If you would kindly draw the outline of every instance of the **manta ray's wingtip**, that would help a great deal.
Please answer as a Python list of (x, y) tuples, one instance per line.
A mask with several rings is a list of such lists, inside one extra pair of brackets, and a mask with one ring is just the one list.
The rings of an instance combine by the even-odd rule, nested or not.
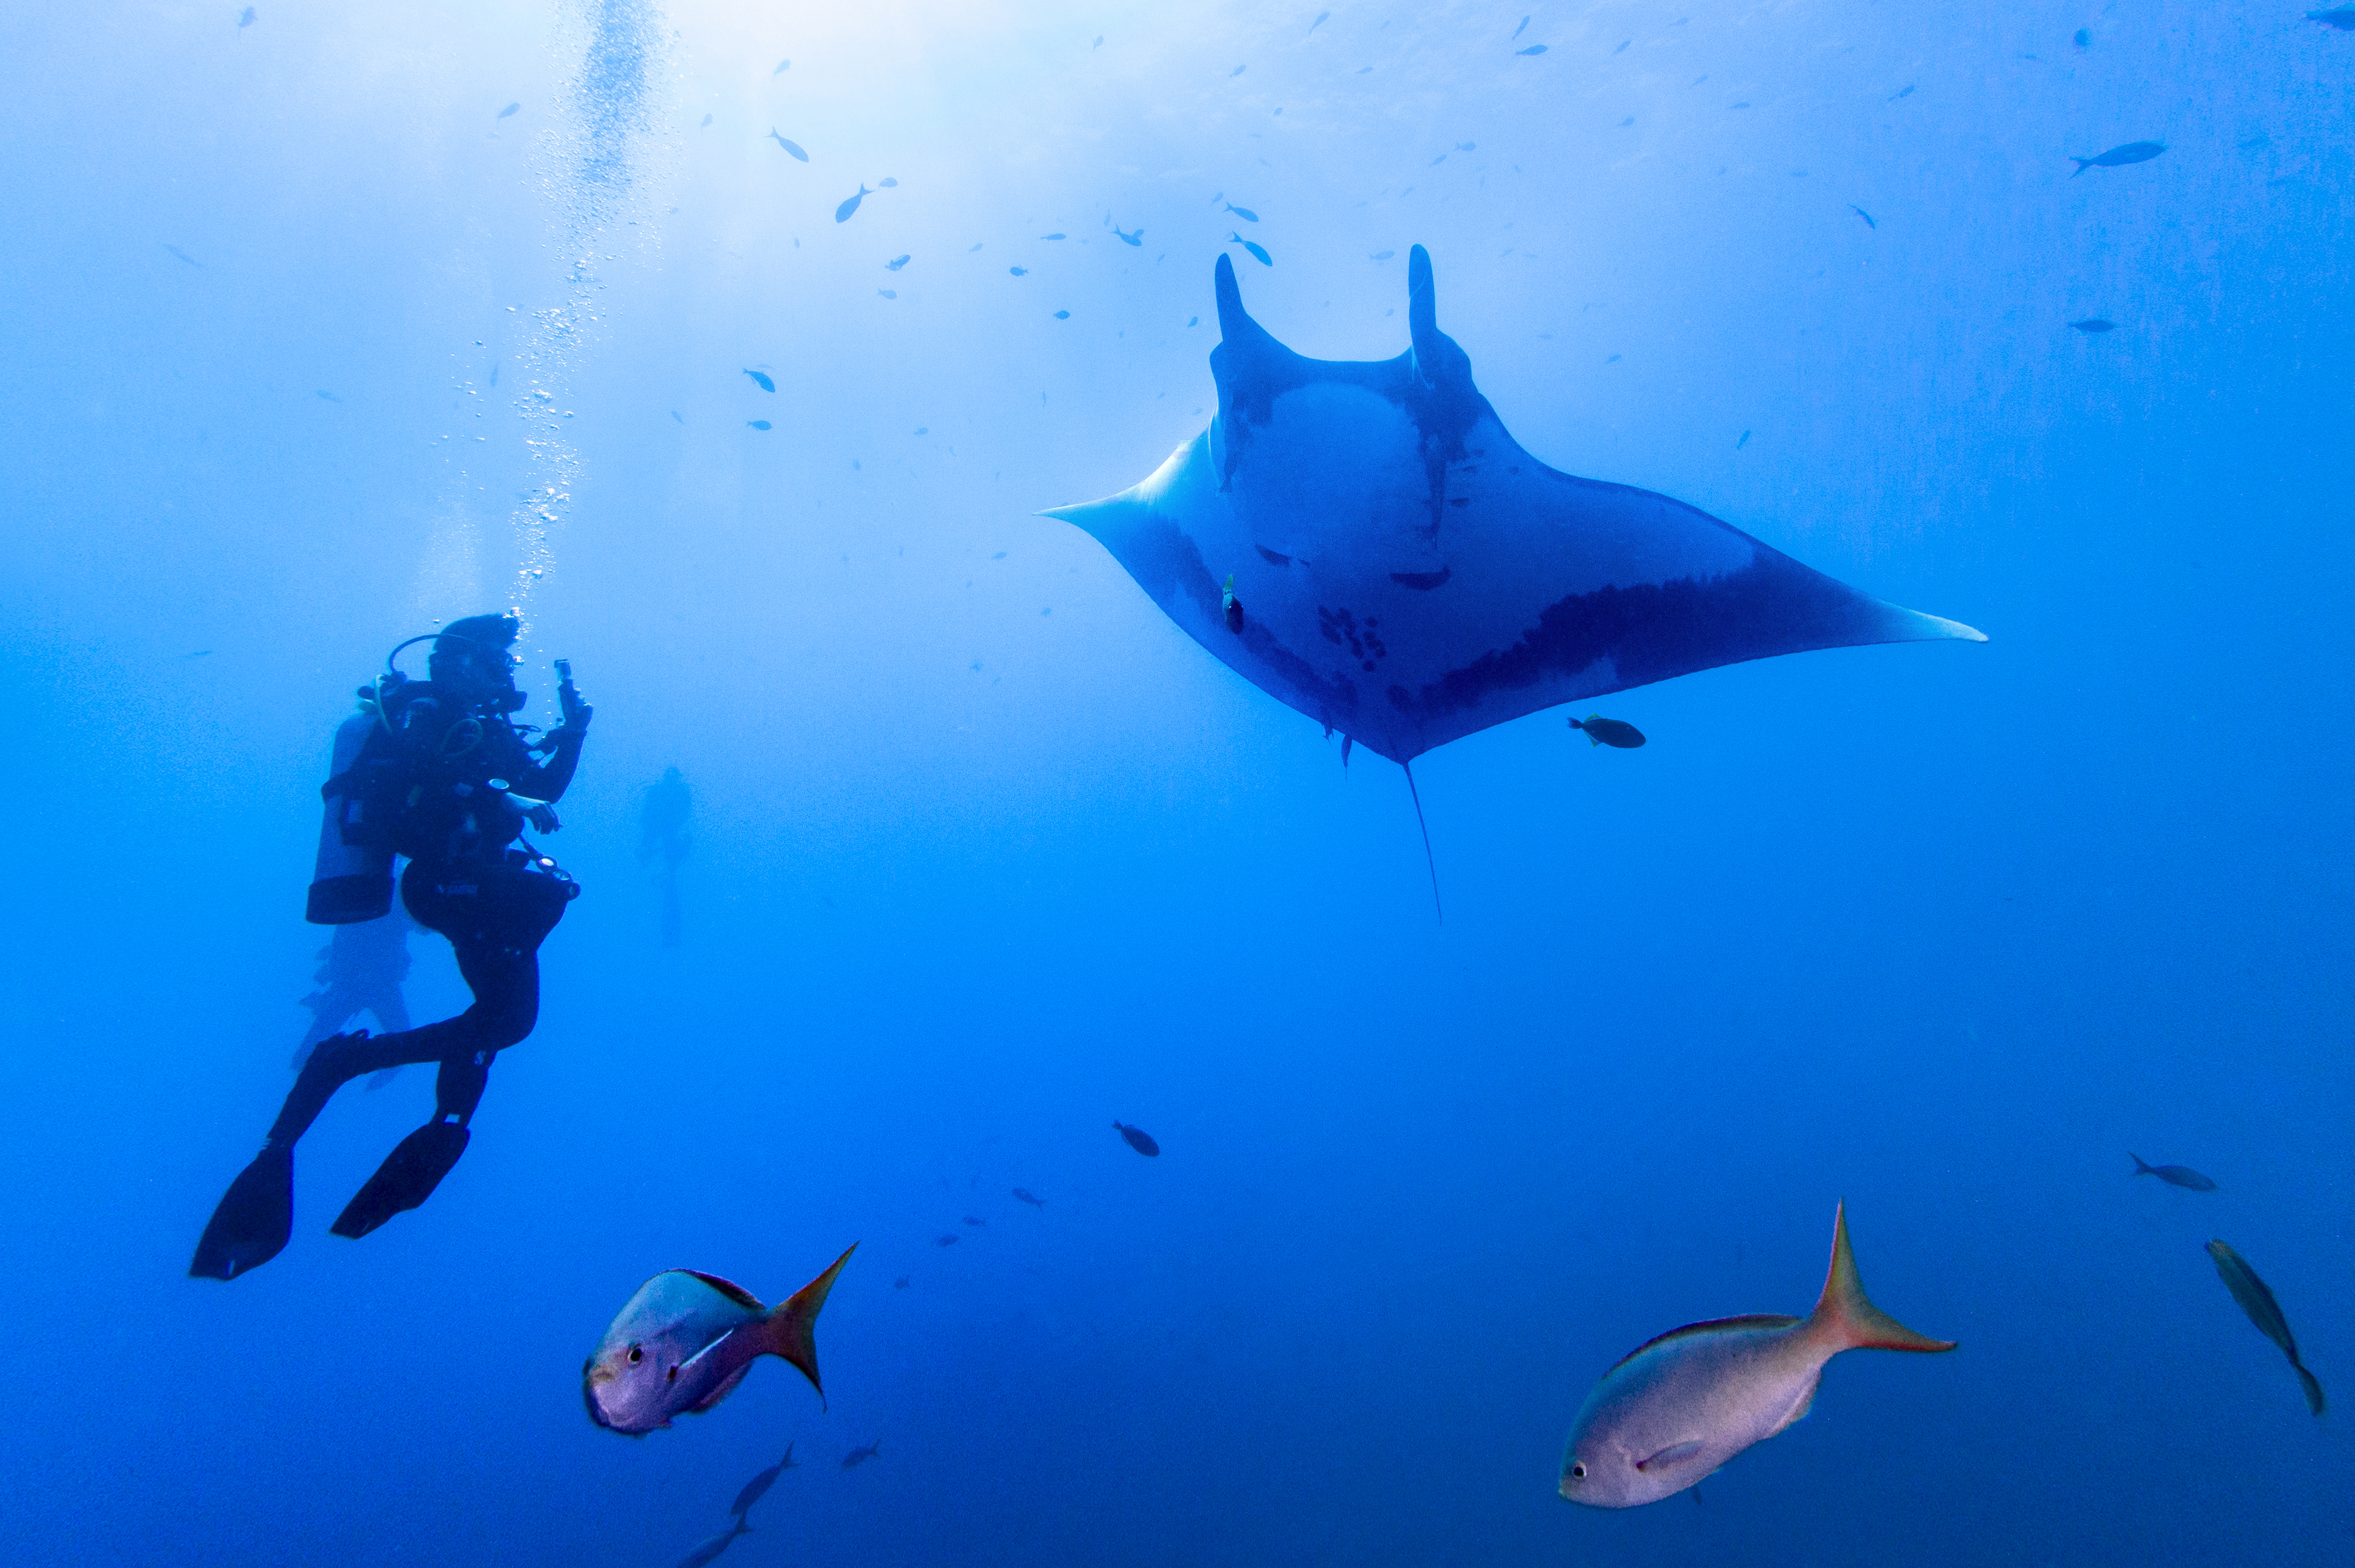
[(1987, 634), (1967, 624), (1944, 617), (1916, 612), (1921, 618), (1935, 625), (1941, 635), (1947, 638), (1984, 644), (1990, 640)]

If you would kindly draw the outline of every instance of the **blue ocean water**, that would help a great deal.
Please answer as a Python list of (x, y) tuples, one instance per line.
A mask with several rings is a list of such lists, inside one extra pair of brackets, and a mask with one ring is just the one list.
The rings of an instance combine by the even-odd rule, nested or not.
[[(288, 3), (28, 9), (1, 55), (6, 446), (0, 448), (0, 808), (13, 824), (0, 943), (13, 1133), (0, 1147), (16, 1356), (0, 1525), (16, 1563), (669, 1564), (723, 1527), (739, 1485), (794, 1446), (730, 1563), (2342, 1563), (2355, 1533), (2345, 1416), (2313, 1417), (2202, 1252), (2222, 1237), (2269, 1282), (2324, 1388), (2355, 1402), (2350, 962), (2348, 138), (2355, 39), (2286, 5), (913, 4), (331, 6)], [(1594, 751), (1547, 711), (1418, 759), (1444, 923), (1401, 773), (1255, 690), (1172, 625), (1086, 534), (1036, 513), (1134, 484), (1209, 418), (1213, 259), (1234, 256), (1252, 315), (1303, 354), (1376, 359), (1405, 347), (1405, 254), (1420, 242), (1440, 269), (1440, 314), (1508, 429), (1554, 467), (1672, 494), (1865, 591), (1983, 627), (1993, 641), (1823, 652), (1723, 668), (1585, 704), (1646, 731), (1643, 752)], [(565, 657), (599, 713), (551, 850), (586, 889), (544, 946), (538, 1029), (495, 1064), (470, 1150), (429, 1204), (355, 1243), (325, 1225), (431, 1102), (431, 1068), (341, 1092), (299, 1149), (293, 1244), (248, 1278), (185, 1278), (193, 1242), (285, 1093), (327, 931), (302, 921), (332, 731), (398, 640), (513, 606), (536, 722)], [(1874, 1299), (1957, 1352), (1839, 1359), (1808, 1418), (1678, 1499), (1610, 1514), (1555, 1496), (1563, 1436), (1594, 1381), (1646, 1338), (1695, 1318), (1808, 1308), (1842, 1198)], [(633, 1442), (585, 1418), (579, 1362), (645, 1276), (690, 1265), (778, 1298), (858, 1242), (816, 1331), (828, 1401), (772, 1362), (718, 1410)], [(666, 765), (694, 792), (673, 928), (639, 815)], [(420, 1022), (465, 1004), (446, 943), (414, 933), (406, 1000)], [(2214, 1194), (2134, 1179), (2126, 1151), (2207, 1171)], [(2073, 176), (2072, 159), (2143, 139), (2163, 155)]]

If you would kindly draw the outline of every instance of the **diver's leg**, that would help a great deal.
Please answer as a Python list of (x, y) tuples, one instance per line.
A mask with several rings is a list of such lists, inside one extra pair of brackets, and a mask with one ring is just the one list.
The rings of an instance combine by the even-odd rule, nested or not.
[(538, 995), (537, 949), (562, 907), (546, 911), (535, 887), (512, 887), (483, 878), (484, 918), (452, 937), (459, 966), (476, 999), (459, 1018), (412, 1034), (443, 1030), (434, 1119), (408, 1136), (354, 1198), (330, 1229), (355, 1240), (425, 1200), (464, 1152), (470, 1138), (468, 1125), (486, 1085), (488, 1069), (497, 1051), (526, 1038), (536, 1021)]
[(208, 1223), (189, 1268), (191, 1275), (228, 1279), (268, 1261), (284, 1247), (291, 1232), (293, 1147), (338, 1088), (354, 1077), (415, 1061), (442, 1060), (451, 1026), (444, 1024), (374, 1039), (364, 1033), (328, 1036), (312, 1050), (269, 1133), (264, 1148), (233, 1181)]

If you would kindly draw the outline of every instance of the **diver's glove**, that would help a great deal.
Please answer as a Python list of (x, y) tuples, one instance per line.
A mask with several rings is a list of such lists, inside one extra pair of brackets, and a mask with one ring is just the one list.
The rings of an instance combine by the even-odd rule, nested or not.
[(584, 734), (593, 716), (593, 707), (582, 699), (572, 680), (569, 660), (558, 660), (555, 664), (560, 677), (558, 692), (563, 729), (570, 731), (576, 740)]

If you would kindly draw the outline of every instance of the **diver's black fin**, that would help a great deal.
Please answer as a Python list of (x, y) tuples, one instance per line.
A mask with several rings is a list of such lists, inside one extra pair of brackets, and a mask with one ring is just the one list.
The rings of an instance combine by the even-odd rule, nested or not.
[(1409, 784), (1426, 853), (1426, 859), (1433, 888), (1435, 910), (1439, 923), (1444, 923), (1444, 909), (1441, 905), (1439, 887), (1436, 878), (1435, 860), (1433, 855), (1427, 827), (1412, 776), (1410, 763), (1401, 763)]
[(211, 1217), (200, 1239), (188, 1271), (191, 1276), (229, 1280), (272, 1259), (287, 1244), (291, 1232), (293, 1196), (293, 1148), (289, 1147), (268, 1147), (234, 1179)]
[(384, 1161), (330, 1227), (333, 1233), (354, 1239), (365, 1236), (400, 1212), (414, 1209), (427, 1200), (466, 1149), (471, 1136), (462, 1125), (436, 1120), (410, 1133)]

